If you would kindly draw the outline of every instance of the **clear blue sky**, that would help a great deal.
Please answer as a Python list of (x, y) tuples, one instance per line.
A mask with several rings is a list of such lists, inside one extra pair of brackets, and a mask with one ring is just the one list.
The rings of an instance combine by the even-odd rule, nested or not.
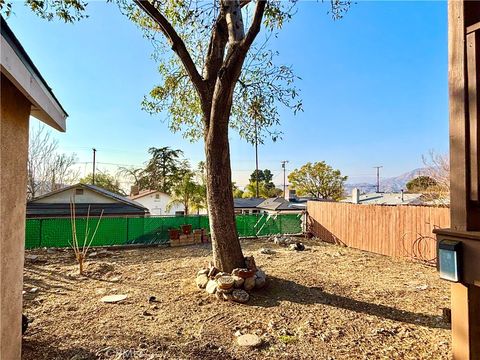
[[(289, 170), (306, 162), (323, 160), (350, 176), (349, 183), (373, 178), (375, 165), (383, 165), (383, 176), (393, 176), (422, 166), (421, 155), (432, 149), (445, 154), (448, 150), (447, 32), (446, 2), (415, 2), (361, 1), (354, 5), (341, 21), (333, 21), (327, 13), (328, 4), (306, 1), (298, 4), (298, 13), (271, 45), (280, 52), (279, 62), (292, 65), (302, 80), (298, 84), (301, 89), (305, 112), (295, 115), (282, 110), (283, 140), (274, 143), (268, 142), (260, 148), (260, 168), (269, 168), (274, 172), (277, 185), (282, 185), (280, 160), (289, 160)], [(70, 116), (66, 134), (56, 133), (63, 151), (77, 153), (80, 162), (91, 162), (91, 148), (96, 146), (100, 169), (114, 170), (107, 163), (141, 165), (146, 159), (149, 146), (181, 148), (193, 164), (203, 158), (203, 143), (189, 143), (179, 134), (171, 134), (165, 123), (165, 115), (153, 117), (139, 109), (142, 98), (158, 80), (155, 64), (151, 58), (151, 44), (142, 37), (141, 32), (121, 14), (115, 5), (92, 1), (88, 8), (89, 18), (73, 25), (39, 19), (20, 3), (15, 3), (14, 12), (8, 22)], [(233, 132), (230, 136), (234, 179), (242, 186), (254, 168), (253, 146), (245, 143)], [(91, 164), (81, 165), (84, 171), (90, 170)]]

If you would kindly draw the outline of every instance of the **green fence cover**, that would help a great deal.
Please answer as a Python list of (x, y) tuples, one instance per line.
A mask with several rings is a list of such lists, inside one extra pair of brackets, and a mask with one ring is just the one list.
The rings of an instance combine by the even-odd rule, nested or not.
[[(113, 217), (103, 218), (98, 227), (92, 246), (101, 246), (135, 244), (165, 244), (169, 242), (168, 230), (188, 224), (192, 225), (192, 229), (209, 229), (209, 219), (205, 214), (198, 216), (154, 216), (142, 218), (138, 217)], [(240, 237), (248, 237), (265, 236), (277, 234), (297, 234), (302, 232), (302, 214), (281, 214), (277, 215), (236, 215), (237, 230)], [(26, 219), (26, 232), (25, 247), (28, 249), (40, 247), (69, 247), (72, 237), (72, 227), (70, 218), (44, 218), (40, 219)], [(88, 227), (90, 238), (93, 233), (99, 218), (89, 218), (87, 227), (87, 218), (76, 218), (76, 231), (78, 240), (82, 244)]]

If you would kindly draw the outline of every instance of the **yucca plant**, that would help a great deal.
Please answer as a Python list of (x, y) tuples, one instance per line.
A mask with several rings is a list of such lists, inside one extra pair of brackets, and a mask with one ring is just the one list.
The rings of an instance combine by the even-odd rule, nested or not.
[(94, 239), (103, 216), (104, 210), (102, 210), (97, 223), (94, 231), (91, 237), (89, 239), (90, 229), (89, 225), (90, 211), (90, 205), (88, 206), (84, 237), (82, 245), (79, 243), (77, 235), (76, 226), (76, 217), (75, 196), (70, 197), (70, 209), (72, 232), (72, 240), (70, 243), (70, 245), (74, 251), (75, 257), (79, 265), (79, 274), (83, 275), (84, 266), (84, 262), (86, 258), (87, 253)]

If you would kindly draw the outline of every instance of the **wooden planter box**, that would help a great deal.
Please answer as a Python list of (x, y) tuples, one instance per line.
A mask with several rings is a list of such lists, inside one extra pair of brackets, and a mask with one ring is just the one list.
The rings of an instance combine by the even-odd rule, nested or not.
[(180, 237), (181, 233), (179, 229), (170, 229), (168, 230), (169, 234), (169, 239), (172, 240), (178, 240)]
[(192, 225), (188, 224), (187, 225), (183, 225), (181, 226), (182, 232), (185, 235), (190, 235), (192, 232)]

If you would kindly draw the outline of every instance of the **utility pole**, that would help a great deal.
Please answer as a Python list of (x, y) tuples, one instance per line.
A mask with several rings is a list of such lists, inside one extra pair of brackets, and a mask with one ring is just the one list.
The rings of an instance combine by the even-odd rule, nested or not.
[(380, 175), (379, 177), (380, 172), (380, 168), (383, 168), (383, 166), (374, 166), (373, 168), (377, 169), (376, 170), (377, 183), (376, 186), (376, 192), (379, 193), (380, 191)]
[(92, 181), (92, 185), (95, 185), (95, 176), (96, 160), (96, 151), (98, 151), (94, 148), (92, 148), (93, 152), (93, 164)]
[(284, 160), (282, 161), (281, 162), (283, 170), (283, 196), (285, 199), (286, 193), (286, 163), (290, 162), (288, 160)]
[(257, 121), (255, 117), (254, 121), (255, 129), (255, 148), (256, 168), (256, 198), (259, 198), (259, 177), (258, 158), (258, 140), (257, 125)]

